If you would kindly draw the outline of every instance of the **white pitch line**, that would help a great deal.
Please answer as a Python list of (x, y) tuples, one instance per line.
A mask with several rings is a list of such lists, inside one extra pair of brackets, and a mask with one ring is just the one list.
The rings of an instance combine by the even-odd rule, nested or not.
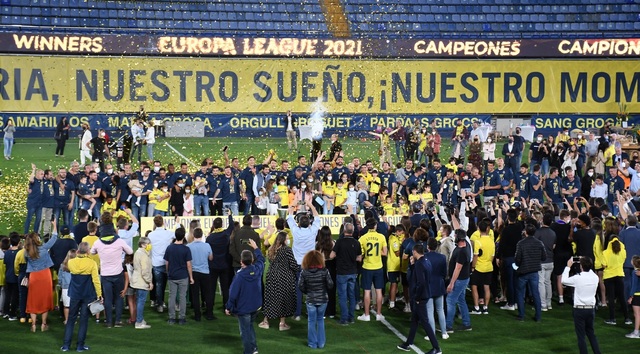
[[(400, 339), (404, 342), (406, 342), (407, 338), (402, 334), (384, 318), (380, 322), (383, 324), (393, 333)], [(410, 347), (418, 354), (425, 354), (421, 349), (416, 346), (412, 344)], [(376, 316), (376, 311), (372, 310), (369, 312)]]
[(197, 168), (200, 168), (189, 159), (172, 146), (167, 142), (165, 142), (163, 143), (167, 146), (177, 154), (193, 166)]

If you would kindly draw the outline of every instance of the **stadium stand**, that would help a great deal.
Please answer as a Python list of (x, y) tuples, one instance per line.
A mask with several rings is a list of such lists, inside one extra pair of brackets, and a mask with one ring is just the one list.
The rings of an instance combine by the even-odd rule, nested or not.
[(449, 38), (554, 38), (561, 37), (584, 38), (601, 37), (617, 38), (635, 36), (640, 29), (640, 0), (584, 0), (580, 1), (562, 0), (341, 0), (350, 27), (342, 33), (329, 31), (322, 5), (328, 1), (308, 0), (189, 0), (185, 1), (165, 0), (140, 1), (90, 0), (1, 0), (0, 26), (4, 30), (48, 30), (56, 32), (123, 32), (140, 30), (156, 32), (189, 33), (208, 33), (242, 35), (302, 36), (311, 35), (322, 37), (343, 36), (347, 33), (356, 37), (383, 37), (412, 38), (416, 37)]

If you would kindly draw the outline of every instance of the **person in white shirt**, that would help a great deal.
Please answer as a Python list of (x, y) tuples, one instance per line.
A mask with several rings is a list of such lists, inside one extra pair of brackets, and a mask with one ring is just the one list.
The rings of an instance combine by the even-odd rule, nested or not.
[(85, 158), (92, 162), (92, 157), (90, 149), (87, 145), (93, 138), (91, 133), (90, 128), (88, 123), (83, 123), (82, 125), (83, 131), (80, 143), (80, 159), (81, 165), (85, 166)]
[(598, 288), (599, 278), (592, 270), (593, 264), (589, 257), (580, 257), (579, 266), (579, 272), (572, 276), (570, 274), (573, 263), (573, 258), (569, 259), (561, 277), (562, 284), (566, 286), (574, 287), (574, 299), (573, 312), (575, 331), (577, 336), (579, 349), (581, 354), (588, 354), (585, 336), (588, 338), (594, 354), (599, 354), (601, 353), (597, 339), (594, 330), (595, 306), (596, 305), (595, 294)]
[(142, 147), (141, 147), (143, 139), (145, 138), (145, 134), (144, 129), (141, 125), (142, 124), (140, 120), (137, 120), (132, 124), (130, 133), (133, 139), (133, 145), (130, 154), (130, 160), (134, 156), (136, 149), (138, 153), (138, 162), (142, 161), (141, 160), (141, 151)]
[(144, 140), (146, 143), (146, 147), (147, 151), (148, 159), (152, 161), (154, 160), (153, 151), (153, 146), (155, 142), (155, 132), (154, 125), (153, 121), (149, 121), (148, 126)]
[(167, 230), (164, 226), (164, 221), (162, 216), (158, 215), (153, 220), (155, 228), (148, 236), (151, 242), (151, 259), (155, 284), (154, 289), (156, 293), (155, 300), (155, 304), (158, 312), (164, 312), (164, 296), (167, 280), (167, 274), (164, 256), (166, 249), (172, 242), (175, 235), (173, 231)]
[(590, 197), (593, 198), (602, 198), (607, 201), (608, 193), (608, 187), (605, 183), (604, 185), (603, 176), (599, 174), (596, 178), (595, 182), (591, 185)]

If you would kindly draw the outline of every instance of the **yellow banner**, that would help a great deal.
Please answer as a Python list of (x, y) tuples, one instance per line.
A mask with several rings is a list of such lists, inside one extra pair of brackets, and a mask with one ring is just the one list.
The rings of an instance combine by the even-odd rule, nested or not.
[[(169, 230), (175, 230), (182, 223), (188, 230), (189, 223), (193, 220), (199, 220), (201, 228), (207, 236), (213, 227), (213, 221), (220, 216), (195, 216), (193, 217), (180, 217), (176, 219), (175, 217), (164, 217), (164, 221), (165, 227)], [(321, 226), (330, 226), (333, 235), (339, 235), (340, 228), (346, 215), (319, 215)], [(140, 225), (141, 235), (145, 235), (149, 231), (153, 231), (154, 227), (153, 221), (153, 217), (143, 217)], [(266, 228), (268, 224), (275, 225), (276, 216), (260, 216), (261, 223), (260, 228)], [(396, 215), (392, 216), (385, 216), (384, 218), (389, 225), (395, 225), (399, 224), (402, 217), (401, 215)], [(228, 227), (228, 217), (222, 217), (224, 228)], [(241, 223), (243, 216), (234, 216), (234, 220)], [(362, 226), (366, 223), (364, 219), (360, 214), (359, 218)]]
[(459, 61), (413, 60), (349, 60), (188, 58), (86, 57), (3, 55), (0, 59), (0, 99), (2, 111), (25, 112), (58, 112), (119, 113), (136, 111), (142, 103), (149, 112), (178, 113), (281, 113), (289, 110), (306, 113), (318, 110), (317, 101), (329, 113), (383, 114), (387, 113), (418, 114), (533, 113), (618, 113), (618, 102), (628, 102), (627, 111), (640, 112), (640, 62), (636, 60), (463, 60)]

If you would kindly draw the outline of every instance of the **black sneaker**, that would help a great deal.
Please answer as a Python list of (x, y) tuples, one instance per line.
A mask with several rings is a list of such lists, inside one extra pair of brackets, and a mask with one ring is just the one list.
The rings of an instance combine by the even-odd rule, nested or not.
[(454, 333), (454, 329), (452, 328), (447, 328), (446, 331), (449, 335), (450, 334)]
[(425, 354), (442, 354), (442, 350), (439, 348), (434, 348), (432, 349), (428, 352)]
[(468, 326), (463, 325), (459, 326), (457, 330), (462, 331), (472, 331), (472, 327), (470, 325)]
[(397, 349), (407, 352), (411, 351), (410, 347), (409, 345), (405, 343), (401, 343), (401, 344), (397, 346)]
[(187, 323), (186, 319), (179, 319), (178, 324), (181, 325), (185, 325)]
[(170, 325), (173, 325), (177, 323), (175, 319), (170, 319), (166, 322)]

